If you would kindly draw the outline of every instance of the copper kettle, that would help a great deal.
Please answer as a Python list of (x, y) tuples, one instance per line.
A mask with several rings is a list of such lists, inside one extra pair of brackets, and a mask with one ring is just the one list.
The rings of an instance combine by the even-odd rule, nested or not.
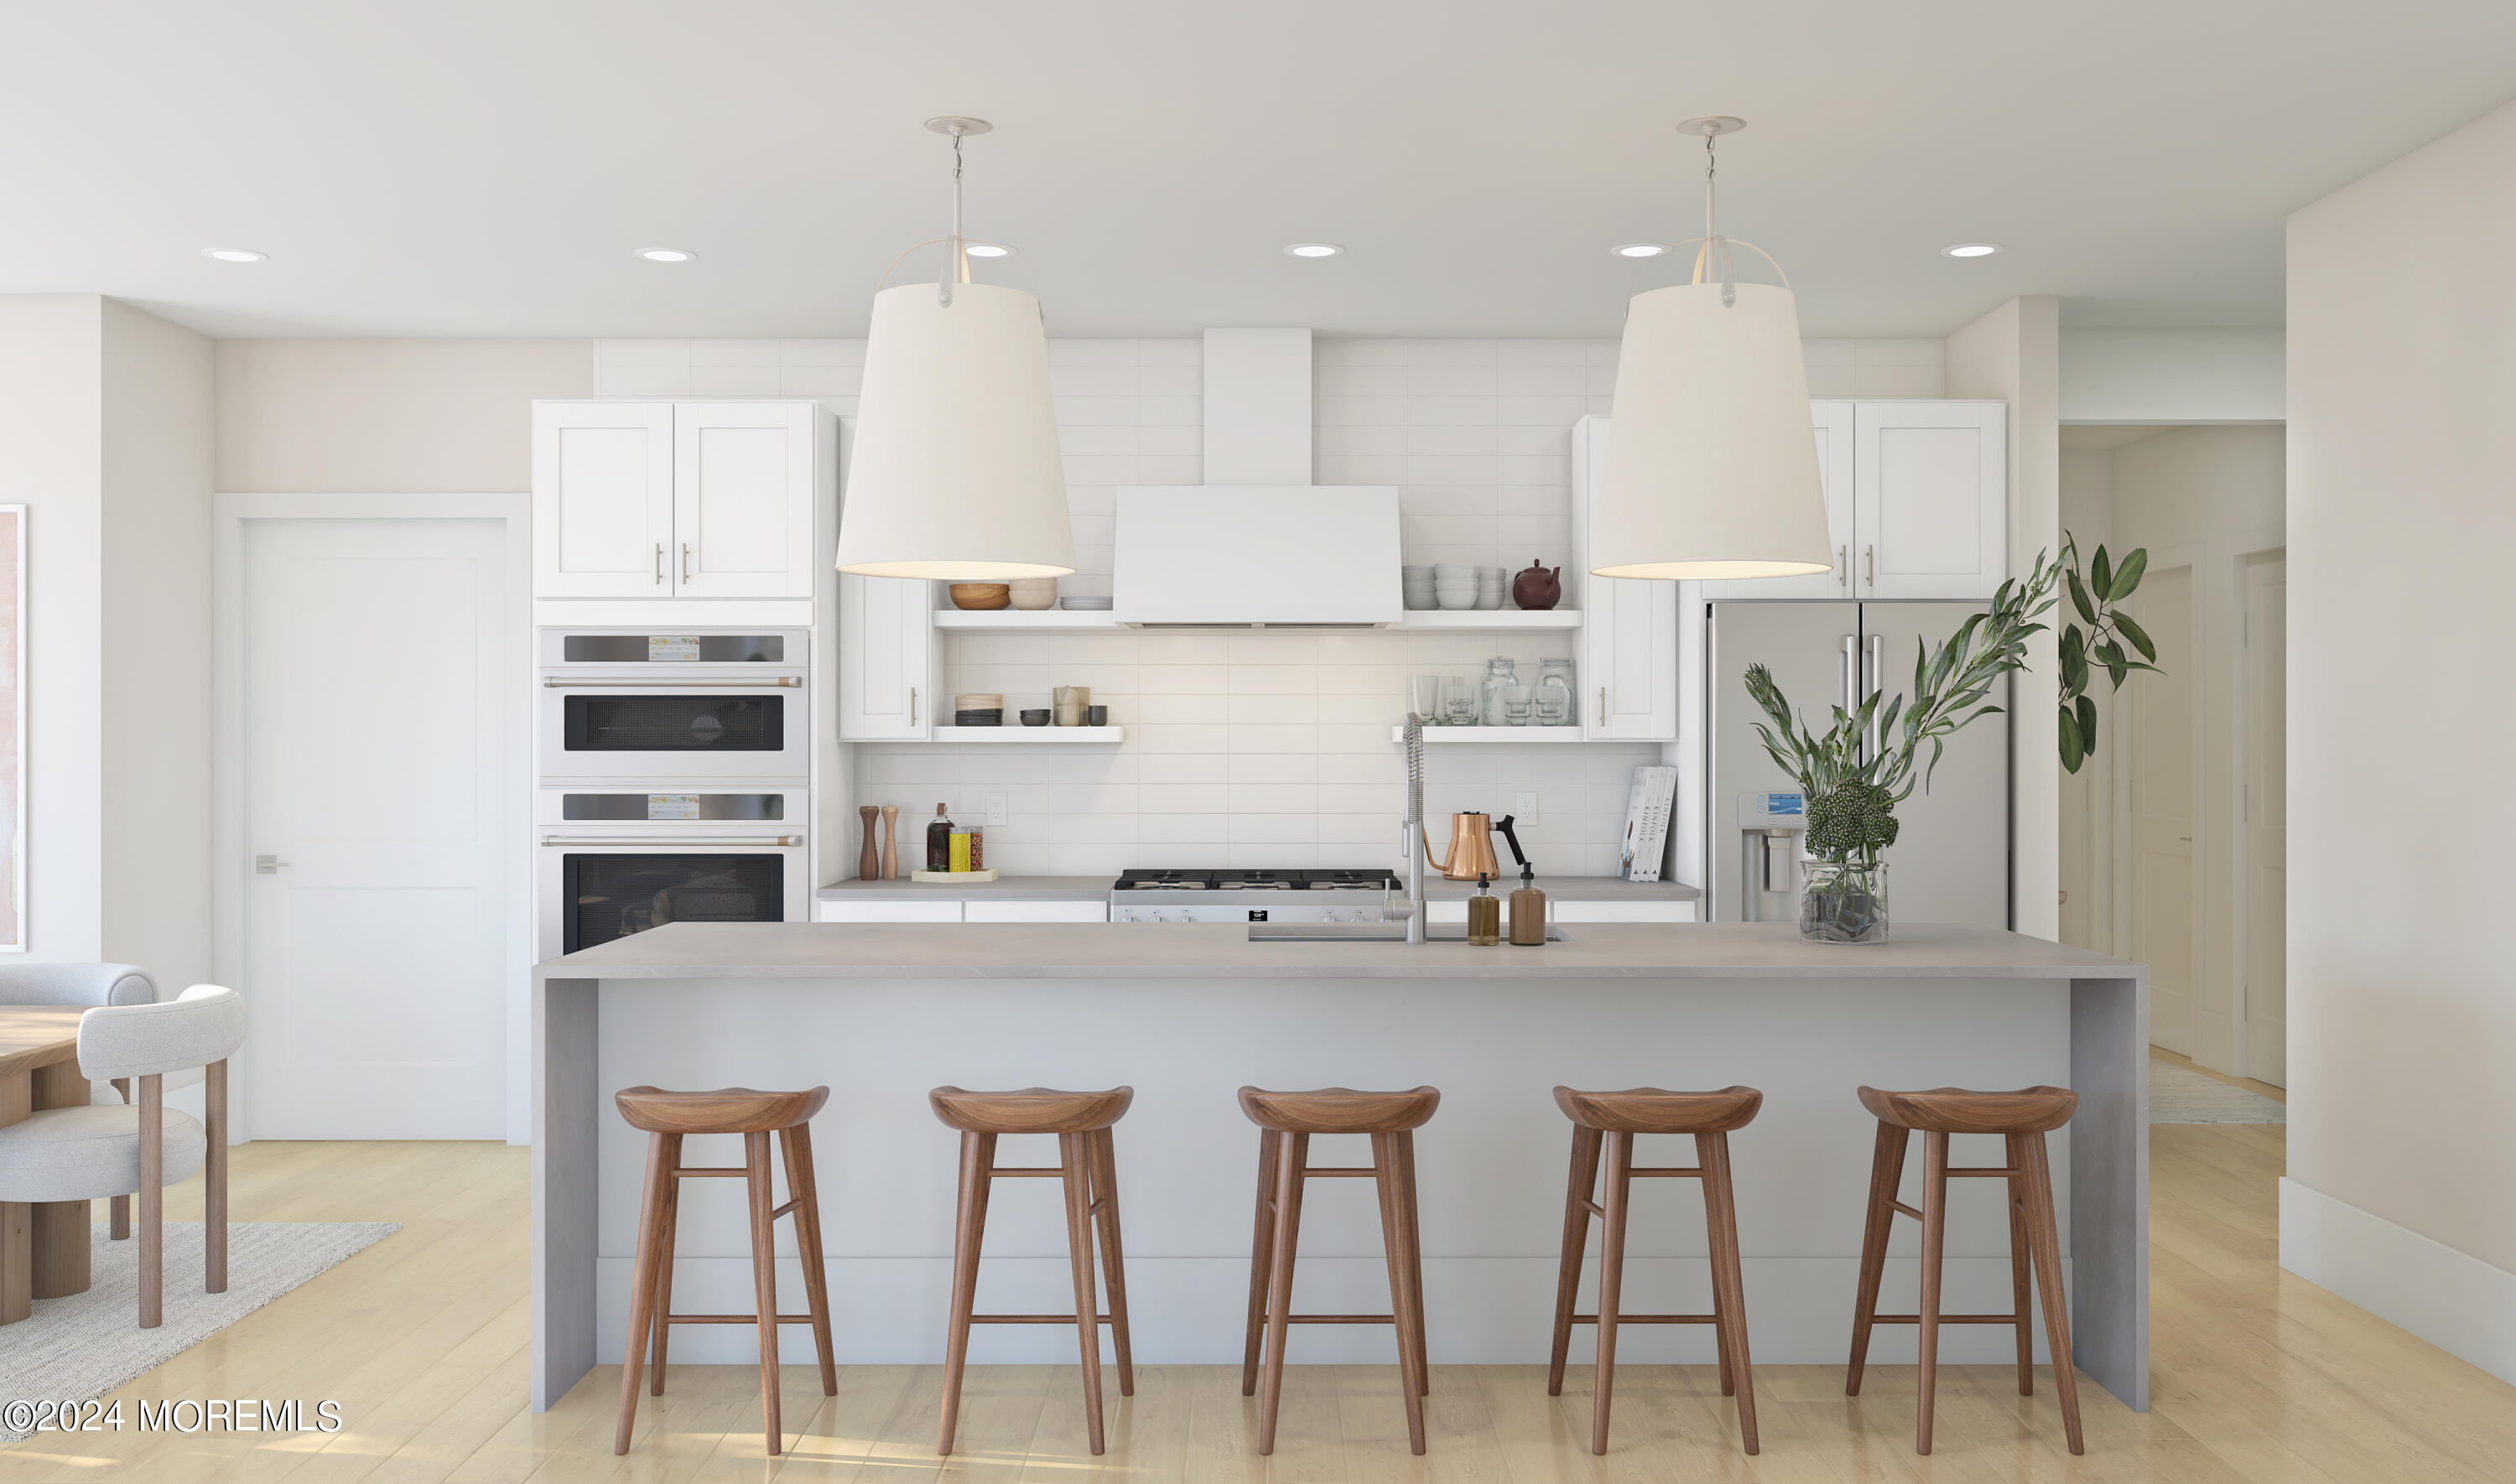
[[(1475, 882), (1481, 876), (1499, 879), (1500, 872), (1490, 837), (1493, 826), (1490, 815), (1483, 813), (1455, 813), (1448, 849), (1439, 862), (1439, 869), (1447, 880)], [(1426, 833), (1426, 852), (1429, 860), (1434, 854)]]

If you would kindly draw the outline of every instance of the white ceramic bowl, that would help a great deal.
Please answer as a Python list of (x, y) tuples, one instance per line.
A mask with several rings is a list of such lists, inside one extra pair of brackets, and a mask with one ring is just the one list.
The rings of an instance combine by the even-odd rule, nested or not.
[(1468, 610), (1476, 607), (1476, 600), (1473, 594), (1464, 594), (1443, 593), (1439, 598), (1439, 606), (1445, 610)]

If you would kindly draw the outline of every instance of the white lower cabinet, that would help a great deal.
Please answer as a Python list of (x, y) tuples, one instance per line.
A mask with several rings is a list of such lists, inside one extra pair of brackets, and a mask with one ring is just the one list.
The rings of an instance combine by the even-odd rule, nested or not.
[(959, 900), (908, 900), (850, 899), (818, 901), (816, 905), (816, 921), (829, 923), (958, 923), (963, 921), (963, 902)]
[[(1691, 923), (1698, 920), (1696, 901), (1625, 901), (1565, 900), (1549, 897), (1548, 921), (1559, 924), (1591, 923)], [(1428, 904), (1428, 921), (1437, 924), (1465, 924), (1467, 903), (1462, 900), (1437, 900)]]
[(1016, 900), (971, 899), (965, 903), (963, 921), (970, 923), (1105, 923), (1109, 917), (1108, 904), (1102, 900)]

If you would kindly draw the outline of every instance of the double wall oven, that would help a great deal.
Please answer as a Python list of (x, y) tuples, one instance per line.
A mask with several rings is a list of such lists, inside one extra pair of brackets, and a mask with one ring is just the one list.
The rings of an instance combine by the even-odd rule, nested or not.
[(809, 917), (809, 660), (806, 630), (676, 632), (549, 629), (539, 634), (538, 777), (535, 822), (537, 945), (541, 958), (577, 951), (671, 922), (802, 922)]

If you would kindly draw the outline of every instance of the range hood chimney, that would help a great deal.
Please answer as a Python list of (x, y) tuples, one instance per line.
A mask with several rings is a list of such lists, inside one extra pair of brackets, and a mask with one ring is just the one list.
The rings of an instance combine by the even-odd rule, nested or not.
[(1312, 333), (1307, 329), (1209, 329), (1203, 333), (1203, 486), (1123, 486), (1117, 492), (1112, 618), (1125, 625), (1225, 627), (1386, 627), (1403, 619), (1396, 487), (1312, 485)]

